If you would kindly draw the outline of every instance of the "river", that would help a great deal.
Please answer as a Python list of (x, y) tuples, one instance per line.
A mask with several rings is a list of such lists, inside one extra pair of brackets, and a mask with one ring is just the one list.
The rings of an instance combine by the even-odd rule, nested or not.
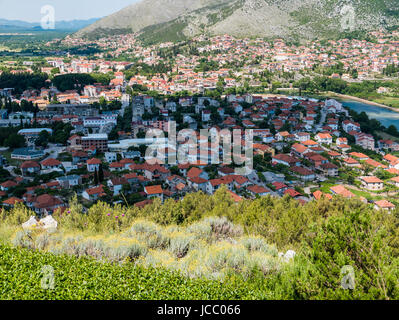
[(349, 108), (359, 113), (363, 112), (363, 111), (367, 114), (370, 119), (375, 119), (379, 121), (384, 126), (388, 128), (390, 125), (394, 125), (399, 131), (399, 113), (386, 108), (381, 107), (360, 102), (350, 101), (340, 101), (344, 106)]

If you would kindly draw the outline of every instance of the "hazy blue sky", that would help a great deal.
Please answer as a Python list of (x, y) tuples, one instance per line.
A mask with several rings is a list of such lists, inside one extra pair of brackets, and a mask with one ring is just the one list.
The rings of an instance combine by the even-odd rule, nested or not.
[(106, 16), (123, 8), (124, 7), (137, 1), (138, 0), (0, 0), (0, 18), (9, 19), (22, 20), (32, 22), (40, 22), (42, 17), (41, 10), (42, 6), (47, 5), (52, 5), (55, 10), (55, 17), (56, 21), (64, 20), (85, 19), (100, 17)]

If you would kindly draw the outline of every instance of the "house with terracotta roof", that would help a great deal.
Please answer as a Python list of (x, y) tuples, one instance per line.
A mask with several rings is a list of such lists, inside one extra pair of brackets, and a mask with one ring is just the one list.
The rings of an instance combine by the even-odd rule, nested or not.
[(49, 158), (49, 159), (44, 160), (40, 162), (41, 165), (43, 170), (52, 170), (61, 169), (62, 167), (62, 163), (58, 160), (53, 158)]
[(163, 193), (164, 193), (161, 185), (157, 185), (153, 186), (146, 186), (144, 187), (144, 191), (146, 194), (148, 198), (158, 197), (159, 198), (163, 201)]
[(18, 185), (15, 181), (9, 180), (6, 181), (0, 184), (0, 187), (2, 191), (7, 191), (14, 187), (16, 187)]
[(313, 147), (317, 147), (319, 144), (316, 142), (312, 140), (308, 140), (301, 143), (303, 144), (303, 145), (310, 148)]
[(298, 177), (302, 180), (305, 181), (311, 181), (315, 180), (316, 176), (314, 172), (310, 170), (303, 167), (295, 166), (293, 167), (291, 167), (290, 170)]
[(384, 155), (383, 159), (391, 163), (395, 163), (399, 161), (399, 158), (395, 156), (390, 154), (385, 154), (387, 155)]
[(145, 163), (143, 168), (143, 172), (145, 177), (150, 180), (155, 180), (159, 179), (164, 180), (170, 175), (170, 171), (168, 169), (161, 165), (157, 164), (149, 164)]
[(385, 169), (389, 168), (387, 166), (375, 160), (370, 158), (365, 161), (366, 164), (371, 166), (375, 168), (380, 168)]
[(188, 186), (192, 188), (197, 191), (209, 192), (208, 191), (210, 187), (210, 183), (209, 180), (202, 178), (198, 176), (193, 176), (195, 177), (189, 178), (187, 180)]
[(98, 159), (96, 158), (92, 158), (86, 161), (87, 166), (87, 170), (90, 172), (95, 172), (97, 169), (97, 173), (99, 171), (99, 167), (101, 163), (102, 162)]
[(190, 178), (199, 177), (208, 181), (209, 177), (208, 173), (204, 170), (196, 167), (192, 167), (187, 173), (187, 178), (192, 179)]
[(341, 157), (342, 155), (339, 153), (335, 151), (329, 151), (327, 154), (332, 158), (337, 159)]
[(89, 156), (87, 152), (83, 151), (75, 151), (73, 152), (72, 153), (72, 162), (73, 164), (77, 164), (81, 162), (86, 162), (89, 158)]
[(218, 178), (209, 180), (209, 183), (207, 191), (210, 194), (212, 194), (223, 185), (227, 185), (226, 186), (229, 190), (233, 190), (234, 186), (234, 181), (231, 179), (227, 179), (225, 178), (229, 176), (225, 176), (225, 177)]
[(125, 168), (124, 164), (123, 164), (119, 162), (112, 162), (109, 166), (110, 171), (121, 171), (125, 170)]
[(302, 157), (307, 153), (311, 151), (305, 146), (299, 143), (294, 143), (291, 148), (291, 152), (293, 156)]
[(289, 188), (287, 185), (282, 182), (281, 182), (276, 181), (272, 182), (272, 184), (276, 191), (281, 195), (283, 195), (285, 191)]
[(20, 166), (22, 173), (23, 176), (39, 173), (41, 168), (38, 162), (34, 161), (24, 161)]
[(304, 142), (308, 140), (310, 140), (311, 136), (310, 137), (310, 133), (306, 132), (299, 132), (295, 134), (296, 140), (300, 142)]
[(82, 193), (82, 197), (87, 200), (90, 201), (98, 200), (101, 197), (105, 196), (106, 194), (104, 190), (102, 185), (99, 186), (87, 189)]
[(352, 132), (350, 131), (355, 131), (360, 132), (360, 124), (349, 120), (344, 120), (342, 124), (343, 130), (347, 133)]
[(389, 211), (394, 210), (396, 206), (389, 201), (384, 199), (383, 200), (375, 201), (374, 204), (374, 208), (377, 210), (385, 210)]
[(122, 191), (124, 185), (129, 185), (129, 182), (123, 177), (121, 178), (113, 178), (107, 181), (107, 184), (110, 189), (113, 190), (113, 195), (116, 196)]
[(337, 137), (336, 144), (337, 146), (342, 145), (348, 145), (348, 139), (345, 137), (339, 137), (338, 139)]
[(223, 167), (218, 168), (218, 172), (219, 176), (233, 175), (235, 174), (235, 170), (234, 169), (230, 167), (225, 166)]
[(139, 182), (139, 178), (137, 174), (134, 172), (133, 172), (123, 175), (123, 178), (126, 179), (127, 182), (131, 185), (135, 184)]
[(332, 137), (329, 133), (318, 133), (315, 137), (315, 138), (319, 143), (328, 144), (328, 145), (332, 144), (333, 140)]
[(294, 198), (294, 199), (302, 196), (302, 194), (295, 190), (291, 188), (288, 188), (288, 189), (284, 191), (284, 195), (288, 195), (293, 198)]
[(326, 176), (330, 176), (335, 177), (333, 176), (338, 176), (339, 172), (339, 170), (338, 166), (332, 163), (323, 163), (317, 168), (322, 171), (322, 173)]
[(68, 146), (68, 150), (72, 151), (73, 150), (81, 150), (82, 148), (82, 143), (81, 136), (77, 135), (72, 135), (68, 140), (67, 142)]
[(44, 214), (51, 214), (59, 208), (61, 208), (65, 207), (65, 205), (62, 200), (55, 196), (47, 194), (43, 194), (43, 195), (38, 196), (35, 200), (33, 204), (33, 209), (34, 209), (36, 213), (43, 215)]
[(300, 164), (299, 158), (298, 160), (297, 158), (284, 154), (278, 154), (272, 157), (272, 164), (281, 164), (287, 166), (299, 166)]
[(360, 163), (356, 160), (350, 157), (343, 159), (344, 164), (349, 167), (356, 167), (360, 168), (361, 167)]
[(374, 176), (364, 176), (359, 178), (363, 187), (369, 190), (375, 191), (376, 190), (381, 190), (384, 188), (384, 184), (383, 181), (378, 178)]
[(12, 197), (7, 199), (2, 202), (3, 204), (3, 206), (8, 207), (15, 207), (13, 206), (17, 203), (23, 203), (23, 200), (16, 197)]
[(399, 170), (394, 168), (389, 168), (385, 170), (387, 172), (393, 175), (399, 176)]
[(255, 197), (258, 196), (265, 196), (271, 194), (271, 190), (267, 188), (257, 185), (250, 185), (252, 186), (248, 186), (247, 189), (248, 192)]

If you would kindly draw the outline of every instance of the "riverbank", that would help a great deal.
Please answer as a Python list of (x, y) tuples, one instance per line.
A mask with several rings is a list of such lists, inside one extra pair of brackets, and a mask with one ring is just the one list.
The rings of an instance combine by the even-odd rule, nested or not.
[[(395, 108), (387, 105), (364, 99), (353, 96), (338, 93), (329, 91), (327, 92), (319, 92), (317, 95), (313, 94), (308, 94), (303, 98), (307, 97), (319, 99), (324, 98), (328, 99), (329, 98), (339, 98), (336, 100), (349, 101), (353, 101), (365, 104), (379, 107), (383, 108), (388, 109), (394, 112), (399, 113), (399, 108)], [(259, 96), (263, 98), (267, 98), (284, 97), (290, 96), (289, 94), (277, 93), (253, 93), (253, 95)], [(222, 94), (222, 98), (226, 97)]]
[(327, 95), (331, 97), (338, 97), (342, 99), (343, 100), (350, 100), (366, 104), (371, 105), (377, 106), (379, 107), (388, 109), (395, 112), (399, 113), (399, 109), (397, 108), (395, 108), (382, 104), (372, 101), (356, 97), (342, 94), (337, 93), (333, 92), (328, 92)]

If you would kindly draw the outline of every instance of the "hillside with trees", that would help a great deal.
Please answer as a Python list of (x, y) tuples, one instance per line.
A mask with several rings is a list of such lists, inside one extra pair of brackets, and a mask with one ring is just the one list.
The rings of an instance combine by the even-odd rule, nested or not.
[[(224, 299), (399, 299), (399, 211), (387, 212), (374, 210), (372, 206), (356, 200), (347, 200), (337, 197), (330, 200), (324, 198), (303, 205), (287, 196), (281, 199), (266, 197), (236, 203), (224, 188), (210, 196), (200, 193), (190, 194), (180, 201), (168, 200), (163, 204), (157, 200), (143, 208), (99, 203), (90, 208), (86, 214), (82, 214), (83, 208), (76, 199), (71, 201), (70, 208), (62, 212), (58, 211), (53, 216), (58, 223), (57, 231), (44, 231), (39, 228), (22, 231), (21, 224), (34, 214), (20, 204), (10, 211), (3, 210), (0, 216), (1, 264), (6, 271), (13, 274), (9, 286), (17, 289), (0, 291), (3, 298), (26, 299), (33, 289), (35, 299), (52, 299), (57, 296), (66, 299), (81, 299), (89, 297), (94, 299), (117, 298), (172, 298), (195, 299), (199, 298)], [(41, 264), (37, 260), (56, 265), (56, 279), (63, 279), (71, 274), (67, 269), (80, 270), (69, 282), (55, 280), (55, 292), (49, 293), (28, 286), (25, 270), (29, 267), (35, 278), (39, 276)], [(170, 283), (177, 280), (178, 286), (167, 285), (165, 291), (159, 291), (153, 283)], [(137, 291), (124, 291), (126, 283), (148, 289)], [(119, 277), (104, 277), (104, 271), (110, 274), (119, 273)], [(87, 287), (77, 288), (83, 280), (89, 283)], [(111, 284), (111, 293), (96, 288), (104, 288)], [(143, 274), (152, 279), (151, 285), (143, 279)], [(352, 284), (351, 290), (342, 286), (347, 282)], [(97, 259), (108, 263), (97, 264)]]

